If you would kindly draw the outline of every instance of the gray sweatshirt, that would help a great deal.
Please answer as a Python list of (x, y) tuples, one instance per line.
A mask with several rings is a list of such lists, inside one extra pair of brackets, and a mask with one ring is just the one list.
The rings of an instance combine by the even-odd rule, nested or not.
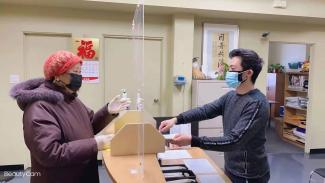
[(200, 107), (181, 113), (177, 118), (177, 124), (187, 123), (205, 120), (214, 118), (222, 114), (223, 120), (224, 136), (220, 137), (192, 137), (192, 146), (196, 146), (208, 150), (225, 151), (225, 168), (235, 175), (248, 178), (255, 178), (260, 177), (269, 171), (269, 168), (264, 145), (266, 140), (265, 135), (265, 130), (269, 114), (269, 109), (266, 97), (258, 89), (254, 89), (243, 95), (238, 94), (234, 91), (229, 92), (217, 100)]

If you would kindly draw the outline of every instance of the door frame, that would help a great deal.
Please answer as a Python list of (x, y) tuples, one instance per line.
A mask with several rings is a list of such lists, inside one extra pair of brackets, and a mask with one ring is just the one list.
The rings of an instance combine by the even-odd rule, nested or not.
[(22, 49), (23, 63), (23, 68), (26, 68), (24, 69), (23, 70), (23, 78), (25, 79), (27, 78), (27, 74), (26, 69), (28, 64), (26, 62), (26, 54), (25, 50), (26, 44), (26, 36), (36, 36), (53, 37), (63, 37), (72, 38), (72, 33), (66, 33), (48, 32), (43, 32), (27, 31), (23, 31), (23, 45)]
[[(315, 43), (306, 41), (306, 42), (300, 41), (302, 42), (296, 41), (298, 42), (292, 41), (287, 41), (284, 39), (280, 39), (282, 40), (269, 40), (268, 43), (268, 56), (269, 56), (270, 49), (270, 44), (273, 43), (293, 44), (301, 44), (308, 45), (310, 50), (309, 51), (310, 60), (309, 77), (308, 81), (309, 81), (308, 91), (312, 91), (313, 89), (314, 81), (313, 83), (312, 71), (314, 67), (315, 57), (315, 48), (317, 44)], [(307, 139), (309, 139), (311, 135), (309, 135), (310, 131), (310, 126), (312, 113), (311, 107), (313, 102), (313, 96), (308, 93), (308, 98), (309, 98), (307, 110), (307, 117), (306, 136), (306, 140), (304, 150), (305, 153), (310, 153), (310, 144), (309, 146), (310, 140)], [(267, 64), (269, 64), (269, 59), (268, 57), (268, 62)]]
[[(160, 60), (160, 79), (159, 88), (160, 86), (159, 92), (159, 96), (160, 104), (158, 113), (157, 115), (159, 116), (155, 116), (153, 117), (157, 117), (161, 116), (162, 110), (162, 106), (167, 104), (165, 102), (161, 100), (162, 93), (163, 91), (162, 90), (163, 82), (162, 84), (163, 70), (163, 43), (164, 39), (163, 37), (143, 36), (136, 36), (137, 39), (141, 39), (155, 41), (160, 41), (160, 48), (161, 46), (160, 55), (161, 59)], [(103, 39), (102, 43), (103, 47), (103, 58), (104, 64), (103, 62), (104, 69), (105, 69), (108, 63), (106, 63), (107, 59), (105, 56), (104, 52), (106, 51), (107, 45), (105, 44), (105, 40), (106, 38), (121, 39), (132, 39), (135, 37), (131, 35), (121, 35), (107, 34), (103, 34)], [(108, 76), (107, 75), (108, 73), (104, 71), (104, 95), (105, 99), (108, 99), (107, 92), (106, 92), (108, 88), (107, 80)]]

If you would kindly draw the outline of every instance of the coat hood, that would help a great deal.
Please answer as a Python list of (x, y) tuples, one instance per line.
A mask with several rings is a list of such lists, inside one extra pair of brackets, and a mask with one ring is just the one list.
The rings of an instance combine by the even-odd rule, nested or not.
[(45, 86), (46, 82), (44, 78), (36, 78), (38, 79), (33, 79), (22, 82), (12, 87), (10, 91), (10, 96), (16, 100), (19, 107), (23, 110), (24, 110), (26, 106), (34, 102), (41, 100), (52, 103), (57, 103), (64, 100), (64, 96), (61, 92), (50, 89)]

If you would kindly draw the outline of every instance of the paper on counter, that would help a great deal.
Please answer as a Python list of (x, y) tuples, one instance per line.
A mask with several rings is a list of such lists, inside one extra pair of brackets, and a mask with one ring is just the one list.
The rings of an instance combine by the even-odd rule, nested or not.
[(188, 168), (188, 169), (192, 170), (195, 174), (218, 174), (214, 168), (207, 159), (187, 159), (183, 161), (185, 162), (184, 163)]
[(167, 140), (172, 140), (176, 135), (177, 134), (165, 134), (163, 135), (165, 139), (165, 140), (169, 141)]
[[(191, 135), (191, 124), (178, 124), (180, 125), (175, 125), (171, 128), (170, 129), (170, 134), (176, 134)], [(185, 146), (181, 146), (184, 147), (192, 147), (189, 145)]]
[(158, 153), (157, 155), (158, 159), (164, 160), (175, 159), (183, 159), (192, 158), (192, 156), (186, 151), (188, 150), (168, 150), (163, 153)]
[(191, 124), (181, 124), (179, 125), (174, 125), (170, 130), (170, 134), (180, 134), (191, 135)]
[(210, 182), (217, 183), (225, 183), (225, 181), (218, 175), (197, 175), (197, 179), (198, 179), (200, 183), (212, 183)]
[(189, 183), (193, 182), (193, 179), (185, 178), (183, 179), (168, 181), (168, 183)]

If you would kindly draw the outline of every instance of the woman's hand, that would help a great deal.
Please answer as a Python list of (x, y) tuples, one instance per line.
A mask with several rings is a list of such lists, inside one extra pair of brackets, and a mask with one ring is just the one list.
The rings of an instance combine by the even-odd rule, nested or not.
[(118, 95), (114, 97), (109, 103), (107, 107), (109, 113), (112, 114), (116, 114), (122, 111), (127, 109), (130, 106), (131, 102), (130, 98), (122, 98), (120, 97), (122, 96)]
[(95, 138), (97, 145), (98, 151), (103, 151), (101, 150), (109, 149), (110, 147), (110, 145), (112, 138), (115, 136), (112, 134), (108, 135), (99, 135), (95, 136)]

